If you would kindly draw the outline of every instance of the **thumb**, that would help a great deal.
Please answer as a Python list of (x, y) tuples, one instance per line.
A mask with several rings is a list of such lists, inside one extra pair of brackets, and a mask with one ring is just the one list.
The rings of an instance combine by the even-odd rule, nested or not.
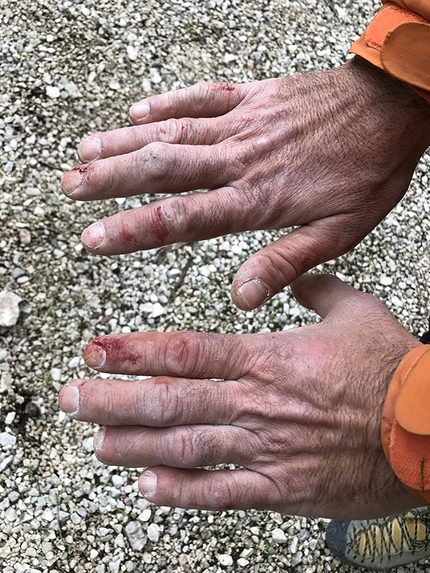
[(320, 220), (303, 226), (276, 241), (252, 256), (241, 266), (232, 283), (232, 300), (241, 310), (251, 310), (263, 304), (283, 288), (290, 284), (304, 273), (321, 263), (344, 253), (354, 246), (342, 239), (338, 224), (334, 225), (335, 221)]
[(330, 315), (340, 314), (344, 317), (351, 316), (354, 310), (353, 307), (358, 308), (355, 304), (358, 300), (362, 301), (363, 297), (367, 297), (371, 296), (360, 292), (345, 283), (333, 275), (324, 274), (320, 275), (313, 275), (305, 274), (294, 282), (291, 286), (292, 293), (299, 303), (309, 309), (314, 310), (324, 319)]

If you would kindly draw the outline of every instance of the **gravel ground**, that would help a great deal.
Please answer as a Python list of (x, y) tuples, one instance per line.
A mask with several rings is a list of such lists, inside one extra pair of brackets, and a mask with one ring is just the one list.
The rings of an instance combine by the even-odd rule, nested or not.
[[(16, 305), (19, 296), (20, 315), (16, 326), (0, 328), (0, 569), (6, 573), (37, 572), (232, 571), (257, 572), (294, 571), (307, 573), (350, 570), (332, 557), (324, 545), (325, 520), (302, 518), (261, 511), (228, 511), (218, 513), (158, 507), (148, 504), (136, 491), (137, 470), (103, 466), (93, 455), (93, 427), (71, 421), (57, 410), (58, 389), (72, 377), (95, 376), (81, 362), (82, 351), (91, 337), (110, 332), (187, 329), (227, 332), (262, 332), (309, 324), (316, 316), (298, 306), (286, 290), (257, 312), (243, 313), (231, 304), (228, 288), (235, 270), (249, 254), (272, 240), (276, 233), (256, 232), (144, 253), (108, 258), (91, 256), (81, 249), (79, 237), (81, 229), (100, 216), (140, 204), (152, 198), (138, 198), (94, 204), (77, 204), (66, 199), (60, 191), (61, 174), (76, 164), (76, 144), (92, 131), (128, 125), (128, 106), (142, 96), (207, 80), (249, 81), (307, 70), (332, 68), (344, 62), (350, 42), (361, 32), (380, 3), (367, 0), (355, 2), (280, 0), (138, 0), (63, 1), (41, 0), (0, 0), (0, 131), (2, 143), (0, 154), (0, 291), (0, 304)], [(423, 332), (430, 305), (428, 288), (430, 223), (428, 194), (430, 157), (426, 155), (418, 166), (410, 191), (388, 218), (352, 253), (321, 266), (359, 288), (379, 295), (407, 328), (417, 335)], [(426, 571), (424, 564), (403, 570)]]

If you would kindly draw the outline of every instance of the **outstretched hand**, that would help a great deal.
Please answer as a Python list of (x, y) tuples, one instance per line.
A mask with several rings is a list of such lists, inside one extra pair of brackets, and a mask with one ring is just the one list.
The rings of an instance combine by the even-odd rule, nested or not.
[[(380, 439), (380, 416), (388, 384), (397, 365), (408, 351), (419, 344), (375, 297), (357, 291), (331, 276), (305, 276), (294, 283), (293, 292), (301, 303), (316, 310), (323, 318), (322, 322), (312, 326), (271, 334), (233, 335), (194, 333), (135, 333), (104, 336), (91, 341), (85, 352), (86, 363), (101, 372), (153, 376), (139, 381), (99, 380), (75, 380), (62, 389), (59, 400), (60, 407), (75, 419), (103, 425), (94, 442), (96, 456), (106, 464), (150, 468), (140, 477), (139, 487), (148, 500), (161, 505), (212, 509), (241, 508), (266, 508), (290, 514), (346, 518), (362, 518), (392, 514), (420, 504), (404, 490), (385, 460)], [(243, 469), (223, 470), (205, 470), (201, 468), (218, 464), (238, 464)]]
[[(64, 175), (63, 190), (69, 197), (79, 200), (96, 200), (147, 193), (168, 193), (173, 195), (137, 209), (124, 211), (93, 224), (82, 233), (83, 244), (91, 252), (109, 255), (148, 249), (180, 241), (196, 241), (243, 230), (296, 227), (293, 231), (251, 257), (238, 271), (232, 286), (232, 297), (238, 308), (247, 309), (256, 308), (303, 273), (318, 264), (347, 252), (381, 221), (404, 194), (419, 158), (430, 142), (430, 106), (410, 89), (357, 57), (338, 69), (327, 72), (316, 72), (240, 85), (202, 83), (190, 88), (147, 98), (130, 109), (135, 126), (93, 135), (81, 143), (78, 153), (83, 164)], [(183, 195), (178, 193), (208, 188), (208, 192)]]

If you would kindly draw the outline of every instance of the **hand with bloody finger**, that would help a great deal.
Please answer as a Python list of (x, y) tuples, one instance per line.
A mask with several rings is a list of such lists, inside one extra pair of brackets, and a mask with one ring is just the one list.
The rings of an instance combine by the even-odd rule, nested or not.
[[(380, 222), (405, 193), (416, 164), (430, 142), (430, 105), (408, 87), (361, 59), (355, 58), (337, 70), (303, 74), (241, 85), (225, 84), (199, 84), (190, 88), (147, 98), (130, 109), (135, 126), (93, 135), (81, 143), (79, 153), (83, 164), (63, 176), (63, 191), (75, 200), (97, 200), (147, 193), (167, 193), (173, 195), (137, 209), (123, 211), (94, 224), (82, 232), (83, 245), (91, 252), (105, 255), (131, 252), (181, 241), (194, 241), (245, 230), (296, 228), (246, 261), (238, 271), (232, 286), (233, 301), (242, 309), (256, 308), (307, 270), (322, 262), (347, 252)], [(209, 191), (184, 195), (179, 193), (204, 188)]]
[[(389, 466), (383, 452), (380, 435), (381, 413), (388, 385), (399, 362), (411, 349), (420, 345), (375, 297), (357, 291), (331, 276), (305, 276), (293, 283), (293, 293), (302, 304), (317, 311), (324, 318), (320, 324), (276, 333), (247, 335), (227, 335), (184, 332), (170, 333), (134, 333), (104, 336), (91, 341), (85, 352), (86, 364), (104, 373), (152, 376), (138, 381), (102, 380), (75, 380), (61, 390), (59, 406), (74, 419), (102, 425), (94, 444), (97, 457), (106, 464), (147, 468), (139, 482), (140, 490), (150, 501), (162, 505), (220, 510), (227, 508), (266, 508), (290, 514), (358, 519), (393, 514), (418, 505), (419, 501), (406, 492)], [(241, 468), (208, 470), (202, 468), (220, 464), (237, 464)]]

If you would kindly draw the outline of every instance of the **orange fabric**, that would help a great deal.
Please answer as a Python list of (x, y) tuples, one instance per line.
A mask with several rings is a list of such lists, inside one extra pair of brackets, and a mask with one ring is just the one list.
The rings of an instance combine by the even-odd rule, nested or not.
[(415, 22), (426, 23), (426, 21), (423, 17), (393, 5), (387, 5), (379, 11), (365, 32), (365, 41), (369, 46), (380, 51), (388, 34), (402, 24), (406, 22)]
[(430, 0), (382, 0), (383, 5), (390, 4), (395, 4), (400, 7), (420, 15), (426, 19), (430, 20)]
[[(430, 404), (430, 345), (422, 345), (415, 348), (407, 354), (399, 364), (390, 383), (382, 413), (381, 432), (382, 445), (387, 459), (397, 476), (413, 495), (425, 503), (430, 504), (430, 411), (424, 408)], [(396, 416), (398, 410), (400, 414), (400, 419)]]
[(394, 408), (395, 418), (403, 429), (409, 432), (423, 436), (430, 436), (430, 350), (421, 355), (411, 368), (400, 389)]
[(365, 32), (351, 47), (350, 52), (355, 53), (398, 79), (407, 83), (430, 104), (430, 0), (399, 0), (394, 4), (385, 0), (383, 6)]
[[(392, 31), (387, 37), (381, 49), (381, 62), (387, 72), (395, 77), (404, 81), (412, 86), (425, 90), (430, 89), (430, 24), (416, 23), (409, 22), (402, 24)], [(403, 54), (402, 58), (393, 58), (391, 54)], [(411, 61), (415, 63), (411, 67)]]

